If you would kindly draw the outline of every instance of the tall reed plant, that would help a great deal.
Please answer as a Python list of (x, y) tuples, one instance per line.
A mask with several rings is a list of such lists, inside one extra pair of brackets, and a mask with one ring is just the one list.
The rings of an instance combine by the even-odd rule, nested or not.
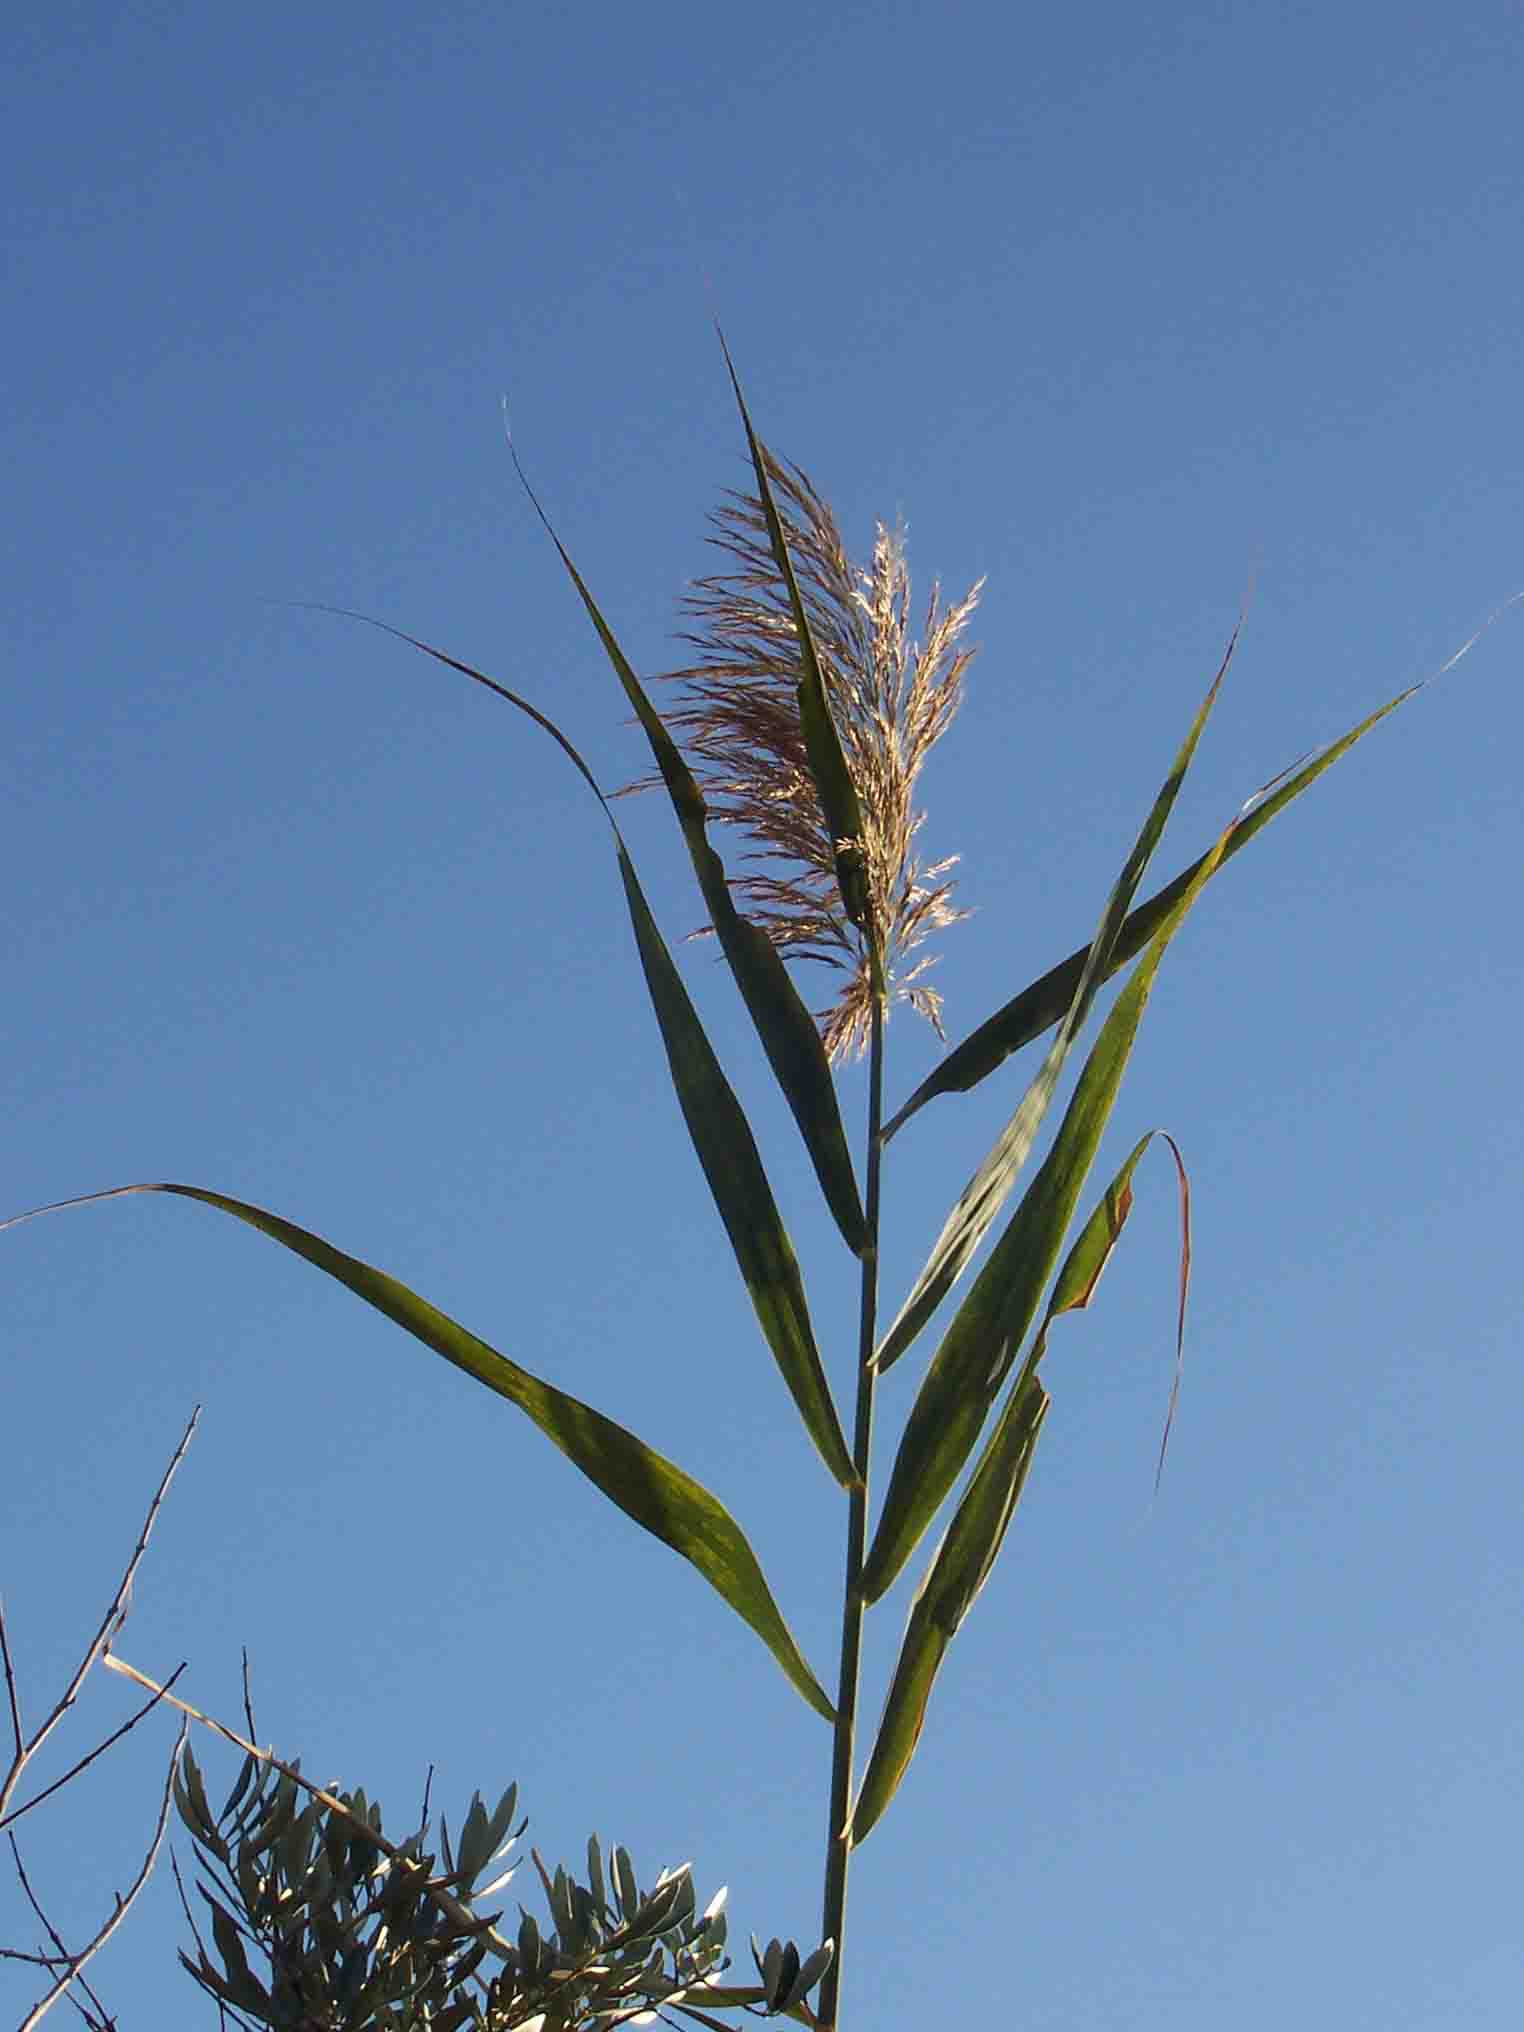
[[(717, 1495), (634, 1433), (511, 1360), (396, 1279), (285, 1217), (207, 1187), (154, 1182), (87, 1196), (169, 1192), (218, 1208), (303, 1257), (521, 1411), (621, 1511), (688, 1562), (751, 1631), (830, 1735), (820, 1948), (808, 1955), (776, 1940), (758, 1959), (759, 1986), (745, 1991), (700, 1985), (666, 2007), (701, 2023), (742, 2001), (833, 2032), (840, 2025), (850, 1859), (887, 1812), (914, 1754), (946, 1654), (998, 1559), (1050, 1408), (1041, 1368), (1054, 1321), (1087, 1305), (1132, 1209), (1134, 1173), (1156, 1132), (1141, 1137), (1082, 1214), (1080, 1206), (1162, 959), (1201, 894), (1236, 854), (1421, 685), (1411, 686), (1256, 795), (1203, 853), (1142, 902), (1137, 897), (1219, 694), (1233, 643), (1179, 745), (1088, 939), (966, 1034), (892, 1112), (885, 1103), (885, 1021), (898, 999), (941, 1027), (923, 941), (956, 920), (950, 861), (921, 861), (916, 776), (959, 707), (972, 651), (965, 637), (980, 588), (947, 605), (934, 593), (915, 636), (903, 538), (882, 527), (866, 567), (850, 560), (831, 512), (802, 471), (773, 457), (758, 437), (727, 354), (753, 478), (715, 517), (724, 568), (698, 583), (688, 602), (690, 661), (659, 711), (536, 499), (535, 503), (652, 754), (648, 786), (665, 793), (685, 843), (705, 914), (784, 1098), (860, 1291), (856, 1347), (821, 1354), (799, 1265), (755, 1138), (649, 906), (611, 803), (567, 735), (526, 698), (415, 636), (403, 638), (535, 721), (579, 773), (607, 820), (641, 967), (680, 1108), (766, 1346), (843, 1508), (835, 1687), (803, 1656), (747, 1537)], [(898, 1313), (881, 1325), (879, 1235), (886, 1178), (901, 1137), (924, 1107), (975, 1090), (1010, 1054), (1051, 1036), (1017, 1106), (954, 1201)], [(924, 1566), (875, 1730), (859, 1731), (863, 1623), (945, 1513), (945, 1525)], [(878, 1379), (917, 1345), (940, 1312), (945, 1318), (882, 1476), (873, 1441)], [(1007, 1211), (1103, 986), (1131, 967), (1092, 1041), (1042, 1160)], [(832, 1067), (850, 1053), (867, 1055), (867, 1113), (855, 1162)], [(818, 1017), (808, 1009), (789, 967), (802, 960), (824, 969), (835, 989)], [(1177, 1150), (1181, 1194), (1180, 1336), (1189, 1275), (1189, 1192)], [(728, 871), (710, 834), (721, 827), (749, 844), (739, 872)]]

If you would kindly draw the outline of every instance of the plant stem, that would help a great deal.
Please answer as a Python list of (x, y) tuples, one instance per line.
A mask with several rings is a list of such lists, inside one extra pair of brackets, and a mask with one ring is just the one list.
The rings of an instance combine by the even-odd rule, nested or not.
[(843, 1958), (845, 1911), (850, 1845), (845, 1832), (851, 1801), (862, 1626), (865, 1606), (859, 1585), (865, 1557), (874, 1398), (876, 1372), (871, 1363), (876, 1341), (884, 1006), (882, 993), (874, 996), (871, 1015), (865, 1214), (867, 1238), (862, 1257), (860, 1328), (853, 1458), (860, 1486), (850, 1495), (844, 1585), (840, 1665), (827, 1842), (822, 1937), (835, 1940), (835, 1956), (822, 1984), (817, 2015), (824, 2032), (835, 2032)]

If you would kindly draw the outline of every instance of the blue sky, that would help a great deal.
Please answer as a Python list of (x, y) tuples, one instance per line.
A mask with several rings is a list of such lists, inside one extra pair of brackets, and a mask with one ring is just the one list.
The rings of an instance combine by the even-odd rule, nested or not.
[[(530, 1368), (622, 1419), (713, 1487), (747, 1529), (808, 1655), (831, 1675), (841, 1516), (761, 1347), (668, 1089), (602, 822), (536, 730), (399, 644), (296, 603), (350, 606), (445, 644), (554, 713), (610, 787), (646, 766), (611, 675), (505, 455), (500, 405), (549, 512), (639, 669), (662, 670), (718, 492), (745, 476), (714, 320), (724, 323), (761, 432), (817, 480), (856, 549), (903, 513), (918, 586), (987, 580), (968, 706), (925, 775), (928, 851), (959, 853), (971, 921), (946, 940), (938, 973), (955, 1038), (1086, 935), (1250, 589), (1240, 655), (1156, 866), (1173, 874), (1268, 776), (1443, 661), (1524, 579), (1519, 411), (1520, 19), (1516, 6), (869, 7), (596, 11), (274, 5), (253, 14), (169, 6), (13, 9), (6, 34), (10, 533), (3, 847), (12, 882), (4, 1210), (141, 1178), (183, 1178), (275, 1207), (403, 1278)], [(1051, 1416), (1005, 1557), (949, 1658), (916, 1764), (854, 1868), (845, 2022), (1271, 2028), (1295, 2020), (1408, 2032), (1517, 2023), (1520, 1612), (1518, 1126), (1521, 609), (1277, 822), (1208, 895), (1166, 960), (1101, 1166), (1156, 1123), (1178, 1136), (1195, 1182), (1196, 1263), (1184, 1394), (1161, 1494), (1150, 1491), (1172, 1360), (1174, 1184), (1157, 1154), (1093, 1311), (1054, 1331)], [(263, 1736), (410, 1821), (428, 1764), (446, 1807), (517, 1778), (541, 1852), (574, 1859), (592, 1827), (730, 1891), (734, 1929), (816, 1937), (829, 1739), (759, 1647), (683, 1565), (608, 1509), (527, 1423), (290, 1257), (190, 1204), (131, 1200), (7, 1234), (2, 1584), (32, 1714), (93, 1621), (193, 1401), (204, 1424), (158, 1532), (121, 1650), (231, 1715), (247, 1644)], [(853, 1283), (719, 968), (690, 946), (686, 976), (758, 1127), (842, 1399), (849, 1397)], [(167, 1748), (139, 1737), (28, 1838), (27, 1864), (60, 1924), (77, 1933), (130, 1871)], [(906, 1128), (886, 1171), (885, 1294), (896, 1305), (951, 1200), (1019, 1097), (1026, 1060)], [(168, 1873), (98, 1968), (123, 2025), (191, 2009)], [(630, 843), (669, 939), (699, 917), (669, 814), (628, 806)], [(874, 1717), (909, 1595), (904, 1583), (869, 1623), (866, 1710)], [(891, 1028), (892, 1100), (935, 1063), (935, 1041), (904, 1015)], [(915, 1388), (910, 1358), (881, 1392), (885, 1447)], [(109, 1685), (81, 1704), (77, 1741), (121, 1711)], [(0, 1970), (5, 2015), (32, 1990)], [(0, 1936), (26, 1931), (5, 1884)]]

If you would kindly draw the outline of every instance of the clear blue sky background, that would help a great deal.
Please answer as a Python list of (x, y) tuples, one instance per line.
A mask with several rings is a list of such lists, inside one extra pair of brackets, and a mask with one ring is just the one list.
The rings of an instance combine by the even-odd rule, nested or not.
[[(1242, 650), (1157, 869), (1172, 874), (1269, 775), (1441, 662), (1524, 578), (1519, 409), (1522, 17), (1513, 5), (778, 6), (765, 10), (270, 5), (254, 12), (153, 4), (12, 9), (5, 38), (7, 416), (5, 1211), (137, 1178), (184, 1178), (272, 1205), (401, 1276), (519, 1360), (631, 1425), (714, 1487), (747, 1529), (816, 1669), (832, 1675), (841, 1514), (760, 1345), (669, 1091), (602, 824), (570, 770), (531, 726), (397, 643), (291, 603), (350, 605), (446, 644), (552, 711), (611, 786), (646, 766), (609, 671), (505, 456), (499, 402), (551, 514), (639, 668), (663, 669), (711, 505), (744, 471), (713, 320), (724, 322), (763, 433), (818, 480), (856, 547), (902, 512), (920, 586), (988, 577), (969, 705), (925, 777), (928, 850), (962, 853), (967, 924), (939, 970), (955, 1037), (1085, 936), (1253, 582)], [(1518, 2025), (1521, 1618), (1519, 1138), (1521, 611), (1277, 822), (1209, 895), (1167, 960), (1105, 1156), (1167, 1124), (1192, 1166), (1198, 1222), (1187, 1378), (1162, 1494), (1150, 1490), (1172, 1359), (1174, 1185), (1158, 1155), (1094, 1310), (1054, 1335), (1053, 1412), (1004, 1561), (953, 1651), (916, 1764), (855, 1869), (846, 2023), (1492, 2032)], [(262, 1732), (318, 1777), (365, 1785), (405, 1827), (430, 1762), (446, 1807), (517, 1777), (542, 1851), (574, 1860), (591, 1827), (731, 1891), (735, 1928), (816, 1938), (829, 1739), (756, 1643), (683, 1564), (608, 1509), (526, 1422), (274, 1246), (193, 1205), (133, 1200), (6, 1234), (1, 1578), (33, 1715), (98, 1612), (192, 1402), (205, 1419), (140, 1581), (123, 1654), (231, 1715), (248, 1645)], [(129, 1874), (157, 1789), (165, 1732), (134, 1743), (27, 1837), (29, 1866), (60, 1925), (82, 1932)], [(845, 1398), (853, 1284), (719, 968), (690, 946), (686, 974), (759, 1127)], [(896, 1303), (951, 1199), (1019, 1097), (1026, 1061), (906, 1130), (887, 1170), (886, 1297)], [(98, 1971), (123, 2027), (195, 2020), (167, 1872)], [(669, 813), (651, 799), (628, 812), (631, 844), (673, 941), (699, 916)], [(869, 1718), (900, 1636), (908, 1581), (869, 1625)], [(892, 1098), (934, 1063), (935, 1042), (906, 1015), (891, 1030)], [(892, 1439), (921, 1365), (886, 1383), (880, 1431)], [(75, 1742), (123, 1710), (110, 1684), (85, 1702)], [(0, 2018), (14, 2023), (33, 1986), (0, 1970)], [(0, 1933), (30, 1936), (6, 1881)]]

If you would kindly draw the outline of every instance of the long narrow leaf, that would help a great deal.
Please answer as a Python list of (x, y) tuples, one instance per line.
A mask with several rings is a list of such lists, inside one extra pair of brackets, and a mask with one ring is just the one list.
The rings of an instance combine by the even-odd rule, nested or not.
[[(1022, 991), (953, 1048), (890, 1120), (883, 1133), (885, 1143), (929, 1101), (945, 1094), (972, 1090), (1008, 1057), (1061, 1019), (1071, 1004), (1091, 947), (1081, 947)], [(1340, 739), (1274, 780), (1275, 788), (1251, 801), (1218, 865), (1225, 865), (1286, 807), (1370, 731), (1427, 684), (1427, 679), (1412, 685), (1374, 711)], [(1140, 952), (1198, 874), (1207, 856), (1201, 857), (1127, 916), (1106, 968), (1108, 975), (1117, 971)]]
[(1040, 1383), (1030, 1377), (1007, 1405), (914, 1601), (878, 1732), (848, 1828), (853, 1846), (862, 1843), (891, 1800), (917, 1747), (934, 1682), (950, 1644), (989, 1575), (1022, 1491), (1050, 1399)]
[(591, 788), (612, 828), (637, 944), (682, 1112), (767, 1342), (810, 1435), (831, 1473), (845, 1488), (855, 1487), (857, 1478), (814, 1339), (798, 1266), (745, 1115), (721, 1068), (642, 895), (628, 851), (602, 791), (576, 747), (546, 715), (494, 679), (425, 642), (381, 622), (369, 622), (468, 677), (529, 716), (558, 743)]
[(836, 874), (847, 916), (867, 936), (874, 959), (875, 985), (879, 985), (878, 928), (869, 925), (868, 889), (864, 846), (865, 832), (859, 800), (831, 714), (813, 636), (773, 496), (764, 450), (755, 432), (723, 334), (720, 341), (745, 430), (774, 559), (789, 593), (801, 663), (801, 677), (798, 691), (801, 725), (811, 774), (835, 847)]
[(796, 1121), (829, 1208), (850, 1250), (860, 1253), (866, 1233), (864, 1217), (833, 1079), (820, 1034), (772, 940), (736, 910), (720, 857), (707, 841), (708, 811), (698, 783), (644, 689), (514, 456), (515, 464), (533, 506), (559, 554), (650, 745), (676, 815), (713, 926), (775, 1076)]
[(1096, 1206), (1064, 1262), (1032, 1350), (915, 1601), (878, 1734), (850, 1825), (853, 1842), (864, 1839), (891, 1799), (916, 1748), (934, 1680), (950, 1642), (993, 1567), (1024, 1484), (1038, 1432), (1050, 1400), (1035, 1378), (1054, 1319), (1089, 1305), (1133, 1206), (1132, 1177), (1154, 1137), (1163, 1134), (1173, 1152), (1181, 1185), (1183, 1224), (1176, 1369), (1178, 1383), (1190, 1265), (1189, 1192), (1183, 1161), (1172, 1137), (1155, 1129), (1140, 1138)]
[(1235, 629), (1217, 673), (1191, 725), (1105, 905), (1097, 931), (1081, 967), (1056, 1038), (1011, 1120), (951, 1211), (923, 1269), (876, 1355), (877, 1367), (885, 1370), (906, 1350), (971, 1260), (1009, 1195), (1037, 1137), (1072, 1046), (1083, 1027), (1097, 992), (1111, 969), (1112, 956), (1137, 887), (1166, 824), (1230, 664), (1238, 634)]
[(640, 890), (629, 855), (621, 843), (619, 859), (645, 975), (658, 1018), (681, 1107), (762, 1328), (803, 1420), (832, 1475), (847, 1489), (859, 1484), (811, 1329), (802, 1279), (787, 1232), (777, 1209), (747, 1120), (719, 1065)]
[(1134, 1205), (1132, 1177), (1140, 1160), (1156, 1136), (1163, 1136), (1173, 1156), (1179, 1184), (1181, 1215), (1181, 1242), (1174, 1373), (1155, 1477), (1156, 1490), (1160, 1479), (1178, 1401), (1184, 1354), (1184, 1333), (1191, 1269), (1190, 1181), (1178, 1146), (1168, 1131), (1152, 1130), (1141, 1137), (1093, 1210), (1072, 1247), (1057, 1278), (1044, 1318), (1025, 1367), (1035, 1372), (1045, 1352), (1048, 1334), (1053, 1321), (1067, 1312), (1087, 1308)]
[(1048, 1332), (1054, 1320), (1067, 1312), (1087, 1308), (1133, 1208), (1132, 1178), (1142, 1157), (1156, 1137), (1162, 1135), (1173, 1151), (1180, 1181), (1183, 1214), (1181, 1271), (1178, 1316), (1179, 1333), (1182, 1337), (1190, 1268), (1189, 1195), (1184, 1165), (1174, 1139), (1162, 1130), (1149, 1130), (1138, 1140), (1091, 1214), (1071, 1248), (1057, 1279), (1034, 1348), (1031, 1365), (1035, 1369), (1045, 1349)]
[(923, 1380), (900, 1443), (862, 1583), (867, 1600), (875, 1600), (891, 1585), (969, 1456), (1048, 1282), (1111, 1110), (1164, 952), (1226, 850), (1234, 829), (1231, 825), (1199, 866), (1194, 879), (1163, 923), (1110, 1011), (1085, 1065), (1054, 1143), (951, 1323)]
[(797, 1648), (746, 1538), (724, 1507), (698, 1482), (614, 1421), (520, 1367), (396, 1280), (283, 1217), (219, 1192), (176, 1183), (139, 1183), (38, 1209), (0, 1224), (4, 1229), (41, 1213), (142, 1193), (164, 1193), (198, 1201), (236, 1218), (314, 1264), (445, 1359), (519, 1408), (619, 1509), (690, 1562), (764, 1642), (801, 1695), (827, 1720), (835, 1719), (832, 1705)]

